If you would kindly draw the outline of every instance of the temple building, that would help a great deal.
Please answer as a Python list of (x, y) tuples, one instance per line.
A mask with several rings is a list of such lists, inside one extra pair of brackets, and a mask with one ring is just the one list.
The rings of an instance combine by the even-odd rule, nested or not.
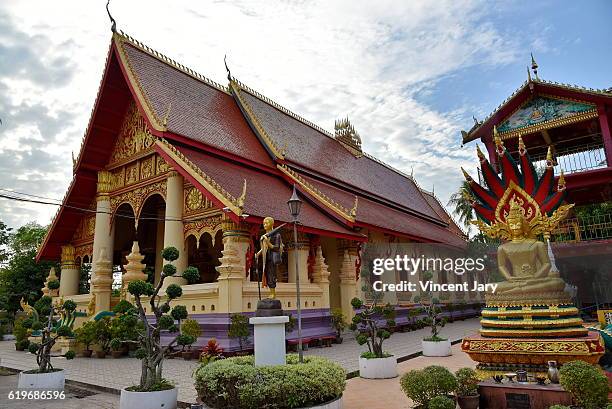
[[(187, 266), (196, 266), (201, 274), (197, 282), (188, 283), (180, 276), (165, 279), (183, 285), (183, 294), (178, 303), (186, 305), (191, 317), (201, 322), (204, 340), (216, 336), (225, 348), (233, 348), (226, 336), (230, 313), (254, 313), (259, 298), (255, 260), (263, 217), (272, 216), (278, 225), (292, 220), (286, 204), (295, 185), (303, 203), (300, 219), (298, 244), (293, 242), (293, 235), (283, 232), (287, 250), (280, 268), (277, 296), (286, 312), (296, 310), (296, 258), (299, 268), (305, 336), (334, 332), (329, 325), (329, 309), (340, 307), (347, 317), (352, 317), (351, 298), (360, 295), (360, 250), (364, 243), (441, 243), (459, 248), (464, 247), (467, 239), (432, 193), (422, 191), (413, 179), (363, 152), (360, 137), (348, 119), (337, 120), (333, 134), (295, 114), (228, 75), (227, 86), (212, 81), (122, 33), (114, 32), (98, 94), (79, 154), (73, 160), (73, 179), (38, 254), (38, 259), (61, 260), (60, 291), (45, 289), (48, 293), (78, 302), (78, 310), (92, 314), (111, 309), (125, 293), (126, 284), (135, 279), (159, 280), (162, 267), (160, 251), (168, 245), (180, 249), (180, 258), (174, 262), (180, 274)], [(79, 283), (83, 284), (82, 269), (83, 265), (92, 265), (89, 293), (79, 294)], [(392, 294), (387, 301), (400, 305), (403, 301)], [(384, 277), (384, 281), (395, 282), (399, 277)]]
[(577, 287), (577, 300), (583, 307), (612, 303), (612, 290), (610, 286), (612, 255), (612, 88), (599, 90), (549, 81), (540, 78), (537, 64), (533, 58), (531, 70), (527, 69), (527, 80), (487, 118), (480, 122), (474, 117), (475, 124), (468, 132), (462, 131), (463, 143), (480, 140), (487, 149), (490, 163), (500, 173), (495, 137), (499, 138), (518, 164), (520, 149), (526, 148), (539, 173), (543, 172), (547, 159), (552, 161), (557, 182), (564, 184), (567, 192), (566, 202), (576, 204), (570, 215), (552, 232), (551, 241), (558, 268), (566, 282)]

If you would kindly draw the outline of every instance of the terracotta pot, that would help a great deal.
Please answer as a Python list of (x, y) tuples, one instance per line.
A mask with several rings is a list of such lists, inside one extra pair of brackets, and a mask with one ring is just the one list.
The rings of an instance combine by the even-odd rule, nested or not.
[(192, 359), (192, 352), (190, 351), (183, 351), (181, 354), (181, 355), (184, 360), (188, 360)]
[(104, 351), (96, 351), (95, 353), (97, 358), (100, 359), (104, 359), (106, 356), (106, 352)]
[(121, 350), (112, 350), (111, 352), (111, 356), (116, 359), (121, 358), (123, 354), (123, 351)]
[(81, 352), (81, 356), (86, 358), (90, 358), (92, 355), (93, 351), (91, 350), (84, 350)]
[(479, 395), (474, 395), (476, 396), (458, 396), (457, 399), (458, 404), (461, 409), (477, 409), (479, 405)]

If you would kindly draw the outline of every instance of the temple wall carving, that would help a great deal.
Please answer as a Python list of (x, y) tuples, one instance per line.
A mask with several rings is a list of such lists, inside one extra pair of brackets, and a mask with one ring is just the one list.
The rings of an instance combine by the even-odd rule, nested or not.
[(204, 233), (210, 234), (213, 239), (213, 245), (214, 243), (214, 239), (218, 231), (220, 231), (223, 229), (222, 222), (222, 217), (221, 213), (216, 215), (213, 215), (200, 219), (185, 222), (183, 225), (184, 236), (186, 240), (192, 234), (196, 239), (198, 242)]

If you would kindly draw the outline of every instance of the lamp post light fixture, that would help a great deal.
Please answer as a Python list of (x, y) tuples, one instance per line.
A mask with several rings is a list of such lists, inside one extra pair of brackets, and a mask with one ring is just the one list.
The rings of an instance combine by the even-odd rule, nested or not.
[(296, 278), (297, 309), (298, 339), (298, 348), (299, 362), (303, 363), (302, 327), (301, 314), (300, 282), (299, 259), (297, 252), (298, 246), (297, 226), (299, 215), (301, 210), (302, 202), (298, 197), (295, 184), (294, 183), (292, 196), (287, 202), (289, 207), (289, 211), (293, 219), (293, 229), (295, 258)]

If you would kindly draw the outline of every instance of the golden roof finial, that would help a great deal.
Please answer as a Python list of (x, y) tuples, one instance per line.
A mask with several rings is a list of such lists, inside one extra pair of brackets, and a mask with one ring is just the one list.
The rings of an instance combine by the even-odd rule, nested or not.
[(538, 65), (535, 60), (532, 52), (531, 55), (531, 69), (532, 69), (535, 76), (536, 80), (539, 80), (538, 73)]
[(244, 180), (243, 187), (241, 195), (238, 197), (236, 202), (237, 206), (241, 209), (244, 207), (244, 203), (246, 198), (247, 182), (245, 178)]
[(532, 82), (531, 73), (529, 67), (527, 67), (528, 81), (528, 82)]
[(549, 167), (553, 167), (553, 158), (552, 147), (550, 144), (548, 147), (546, 158), (546, 167), (551, 168)]
[(357, 211), (358, 202), (358, 198), (359, 197), (355, 196), (354, 205), (352, 209), (350, 211), (350, 215), (354, 218), (356, 217)]

